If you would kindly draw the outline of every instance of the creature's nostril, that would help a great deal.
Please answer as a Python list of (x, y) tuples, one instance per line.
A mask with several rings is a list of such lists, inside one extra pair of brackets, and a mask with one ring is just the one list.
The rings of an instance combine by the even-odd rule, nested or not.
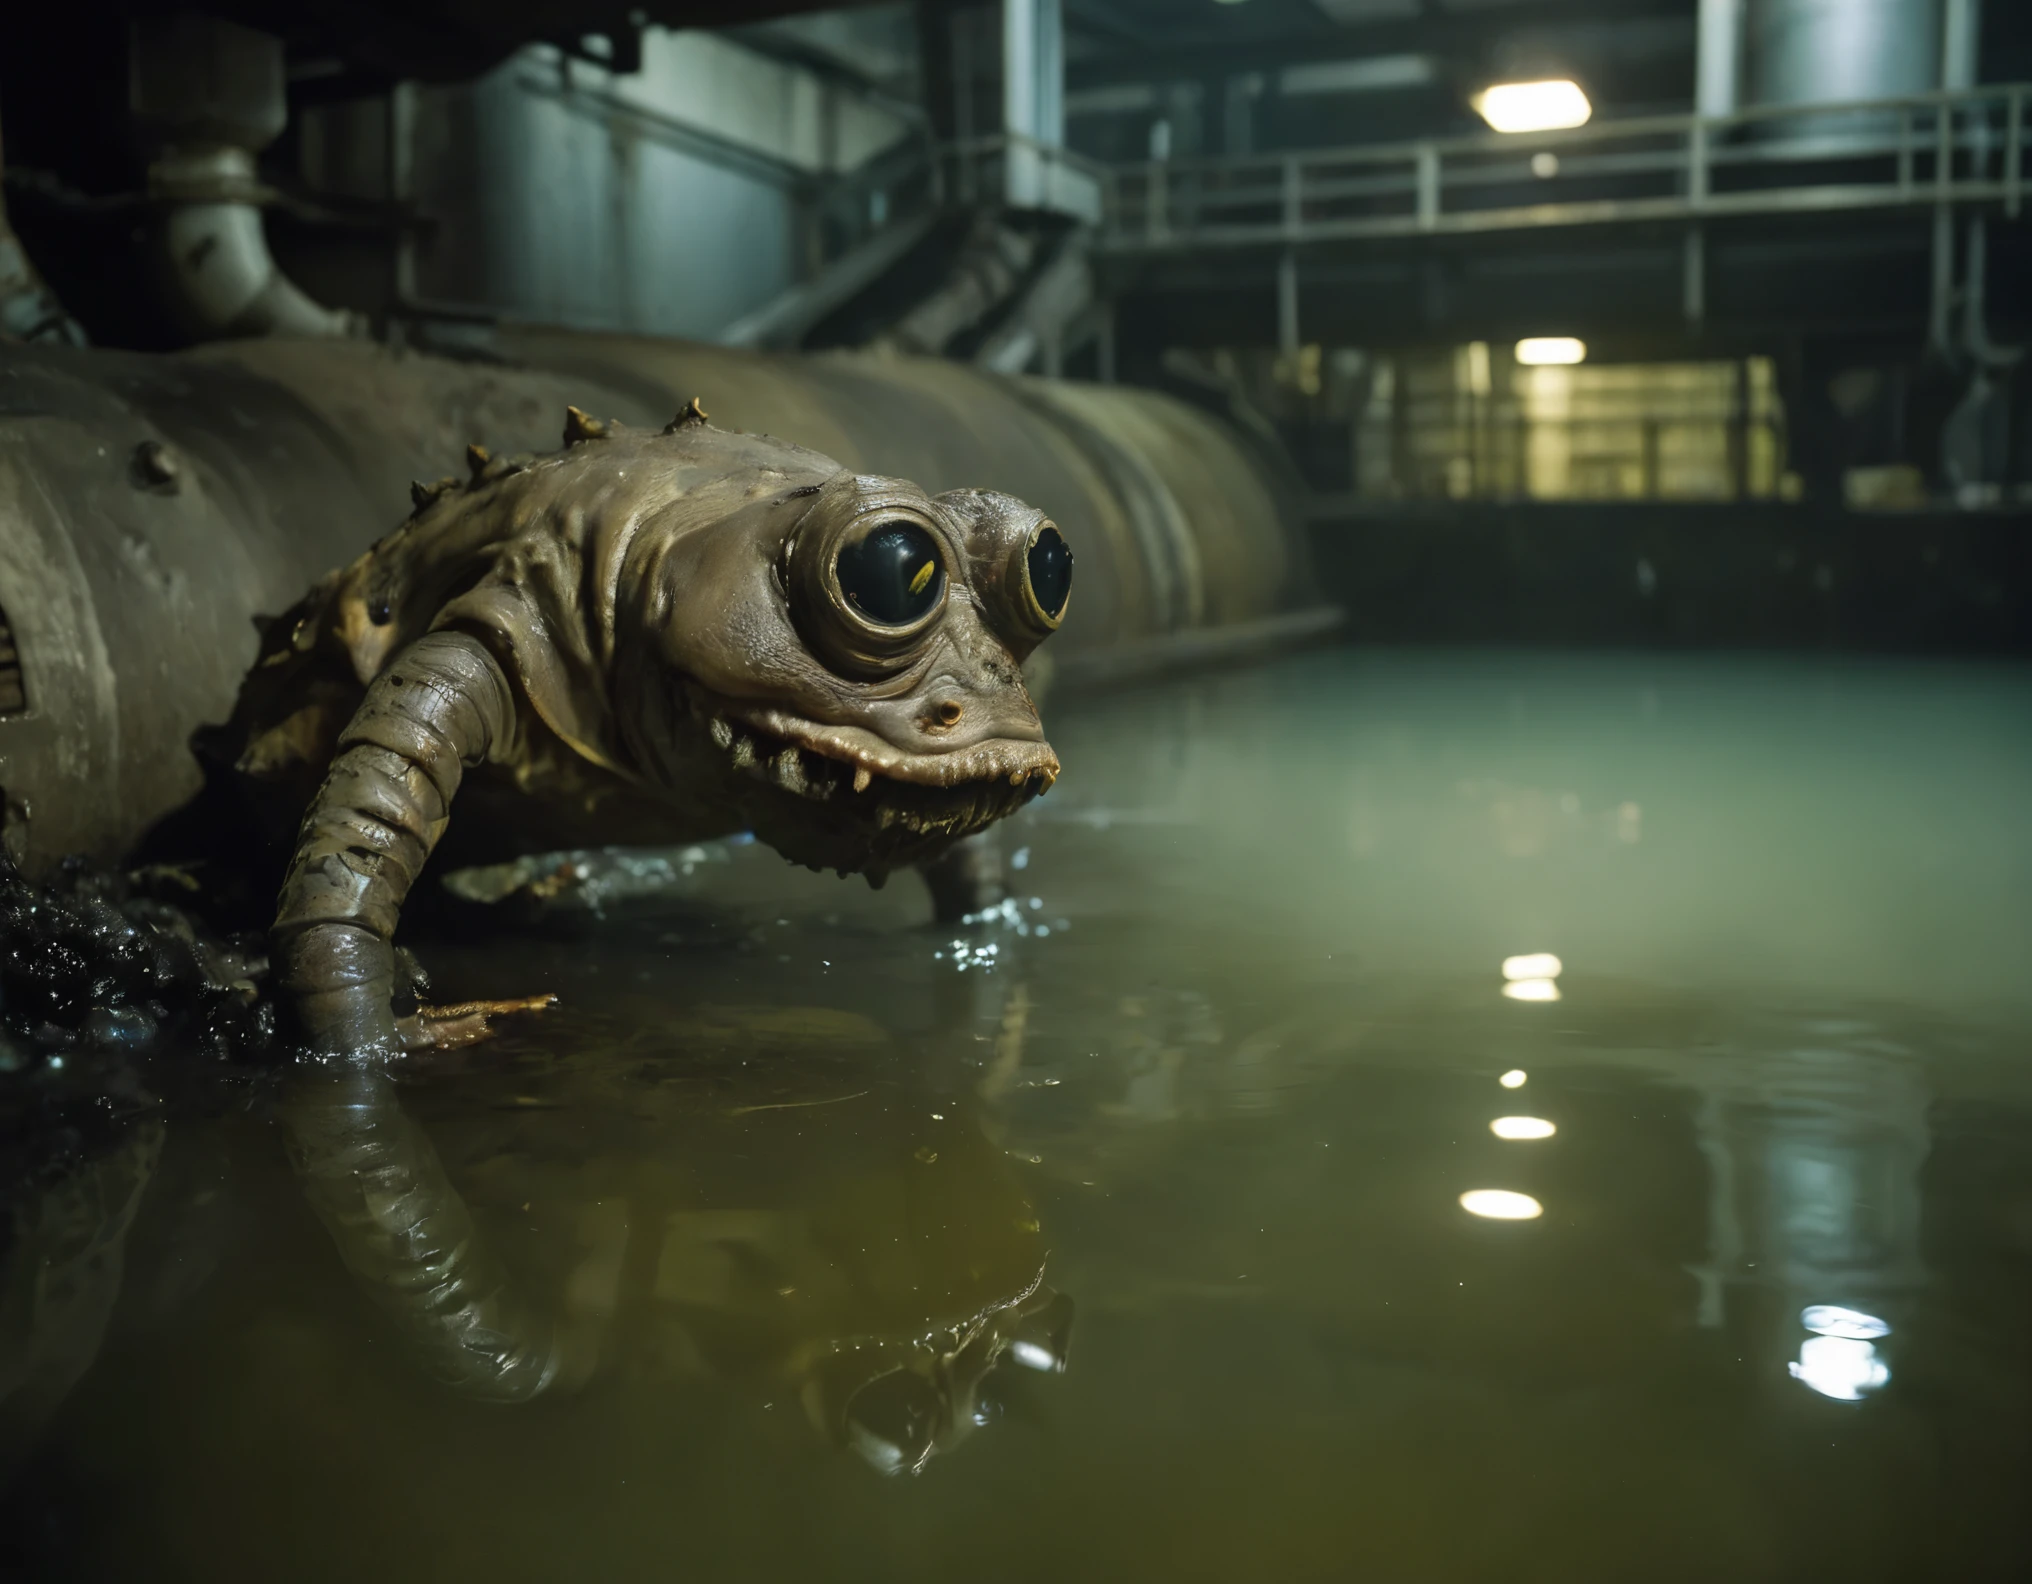
[(949, 700), (940, 704), (937, 709), (937, 719), (940, 724), (947, 727), (955, 726), (962, 717), (963, 712), (961, 704)]

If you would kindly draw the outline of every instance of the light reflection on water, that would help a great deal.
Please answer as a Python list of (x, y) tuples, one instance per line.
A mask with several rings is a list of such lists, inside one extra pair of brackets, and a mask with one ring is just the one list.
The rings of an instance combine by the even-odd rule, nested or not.
[(1460, 1204), (1471, 1214), (1493, 1220), (1535, 1220), (1543, 1214), (1543, 1206), (1538, 1200), (1526, 1194), (1504, 1189), (1474, 1189), (1460, 1195)]
[[(338, 1160), (376, 1126), (401, 1172), (342, 1205), (292, 1175), (275, 1109), (171, 1126), (23, 1207), (5, 1273), (15, 1442), (47, 1423), (15, 1486), (52, 1577), (355, 1578), (1624, 1578), (1634, 1556), (1675, 1578), (2004, 1577), (2016, 1570), (2032, 1408), (2032, 1092), (2017, 974), (2032, 954), (2032, 855), (2032, 689), (2008, 673), (1648, 661), (1323, 657), (1052, 714), (1066, 778), (1012, 833), (1025, 894), (959, 936), (921, 924), (919, 894), (813, 881), (751, 846), (693, 857), (683, 894), (652, 903), (601, 888), (605, 915), (423, 949), (446, 995), (561, 992), (560, 1011), (512, 1039), (407, 1070), (324, 1142)], [(540, 1342), (549, 1384), (518, 1407), (472, 1401), (440, 1307), (395, 1301), (471, 1254), (487, 1260), (461, 1348)], [(1489, 964), (1557, 943), (1559, 1000), (1521, 1006), (1493, 993)], [(467, 1218), (436, 1239), (382, 1236), (447, 1191)], [(1542, 1212), (1518, 1226), (1463, 1211), (1476, 1189)]]

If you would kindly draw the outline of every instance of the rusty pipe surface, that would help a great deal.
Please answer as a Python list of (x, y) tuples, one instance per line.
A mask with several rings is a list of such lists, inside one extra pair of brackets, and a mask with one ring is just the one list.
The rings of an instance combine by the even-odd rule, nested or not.
[(348, 562), (405, 516), (410, 482), (450, 473), (471, 441), (501, 452), (552, 450), (566, 403), (634, 425), (659, 426), (696, 395), (720, 426), (778, 433), (860, 469), (916, 478), (932, 491), (971, 484), (1005, 490), (1049, 509), (1079, 555), (1078, 590), (1052, 648), (1062, 662), (1172, 635), (1216, 633), (1307, 603), (1301, 538), (1272, 473), (1236, 431), (1191, 407), (1148, 391), (1016, 378), (933, 360), (777, 356), (643, 338), (510, 328), (502, 336), (511, 364), (456, 362), (349, 341), (238, 341), (165, 356), (47, 347), (0, 347), (0, 771), (6, 843), (32, 875), (74, 852), (113, 862), (200, 788), (191, 732), (225, 718), (257, 646), (256, 619), (284, 611), (327, 571)]

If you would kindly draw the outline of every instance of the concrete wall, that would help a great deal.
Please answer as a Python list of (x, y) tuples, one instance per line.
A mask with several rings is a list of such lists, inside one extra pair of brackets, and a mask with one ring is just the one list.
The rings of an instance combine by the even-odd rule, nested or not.
[(1526, 643), (1789, 648), (2024, 655), (2032, 652), (2032, 537), (2026, 513), (1848, 512), (1778, 504), (1676, 505), (1506, 505), (1463, 503), (1394, 508), (1315, 523), (1312, 545), (1318, 595), (1347, 606), (1349, 639), (1377, 643)]

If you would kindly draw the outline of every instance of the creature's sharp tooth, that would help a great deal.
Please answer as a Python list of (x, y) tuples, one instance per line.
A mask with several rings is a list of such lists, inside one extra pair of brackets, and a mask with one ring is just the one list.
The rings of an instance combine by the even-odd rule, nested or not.
[(735, 737), (730, 753), (733, 765), (738, 769), (748, 769), (754, 765), (756, 758), (753, 740), (744, 735)]
[(899, 817), (898, 811), (895, 807), (885, 804), (878, 809), (878, 829), (886, 829), (895, 824)]
[(866, 791), (872, 782), (872, 773), (864, 766), (857, 766), (854, 773), (853, 784), (854, 791), (858, 794)]
[(1025, 773), (1019, 770), (1011, 773), (1009, 777), (1009, 783), (1012, 787), (1021, 785), (1025, 778)]
[(716, 716), (710, 721), (708, 730), (714, 744), (724, 751), (731, 747), (733, 740), (733, 731), (731, 725), (724, 717)]
[(773, 762), (774, 777), (778, 784), (787, 790), (799, 793), (804, 793), (807, 784), (798, 750), (793, 747), (784, 749)]

